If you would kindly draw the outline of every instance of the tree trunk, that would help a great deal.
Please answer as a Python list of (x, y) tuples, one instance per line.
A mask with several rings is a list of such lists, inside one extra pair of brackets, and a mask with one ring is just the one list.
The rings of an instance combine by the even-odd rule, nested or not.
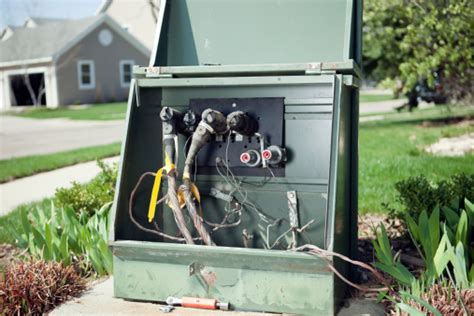
[(158, 20), (159, 6), (159, 2), (155, 3), (156, 0), (148, 0), (148, 2), (153, 18), (155, 22), (156, 24)]
[(28, 73), (26, 73), (23, 75), (24, 81), (26, 86), (33, 104), (36, 107), (38, 103), (36, 95), (33, 88), (32, 88)]

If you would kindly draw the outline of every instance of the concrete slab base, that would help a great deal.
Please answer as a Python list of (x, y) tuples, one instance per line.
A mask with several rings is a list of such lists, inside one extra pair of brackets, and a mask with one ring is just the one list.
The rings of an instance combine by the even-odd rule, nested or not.
[(210, 311), (188, 308), (177, 307), (171, 313), (165, 313), (160, 310), (161, 304), (128, 301), (113, 297), (113, 278), (109, 278), (104, 281), (93, 286), (84, 294), (80, 298), (74, 299), (60, 306), (51, 312), (49, 316), (84, 315), (154, 315), (193, 316), (202, 316), (223, 315), (227, 316), (236, 315), (255, 316), (276, 315), (274, 314), (247, 312), (221, 311)]
[(350, 299), (347, 303), (347, 307), (344, 307), (339, 311), (338, 316), (353, 316), (357, 315), (372, 316), (383, 316), (386, 314), (384, 308), (381, 304), (378, 304), (373, 301), (360, 299)]
[[(86, 315), (162, 315), (185, 316), (213, 316), (217, 315), (226, 316), (271, 316), (275, 314), (256, 312), (216, 311), (211, 311), (178, 307), (169, 313), (165, 313), (159, 309), (164, 305), (153, 303), (138, 302), (128, 301), (113, 297), (113, 277), (97, 282), (84, 294), (80, 297), (65, 303), (54, 310), (48, 315), (53, 316)], [(348, 307), (343, 308), (337, 316), (360, 315), (375, 316), (384, 315), (383, 307), (370, 301), (364, 300), (350, 300)]]

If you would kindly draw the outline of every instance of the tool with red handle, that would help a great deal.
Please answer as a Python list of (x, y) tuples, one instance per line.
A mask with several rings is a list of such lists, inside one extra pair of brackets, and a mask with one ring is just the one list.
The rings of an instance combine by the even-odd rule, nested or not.
[(216, 310), (216, 309), (225, 310), (229, 310), (229, 303), (219, 302), (218, 300), (214, 299), (187, 297), (178, 298), (172, 297), (168, 297), (166, 301), (167, 305), (180, 305), (184, 307), (203, 309)]

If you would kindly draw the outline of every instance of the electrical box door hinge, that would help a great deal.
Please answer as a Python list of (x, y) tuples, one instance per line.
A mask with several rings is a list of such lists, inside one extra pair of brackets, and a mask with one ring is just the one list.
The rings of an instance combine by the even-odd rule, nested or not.
[(149, 78), (171, 78), (173, 77), (172, 74), (166, 73), (162, 73), (161, 71), (161, 67), (149, 67), (147, 68), (146, 69), (146, 77)]
[(321, 63), (309, 63), (306, 68), (305, 73), (307, 75), (320, 75), (321, 73)]

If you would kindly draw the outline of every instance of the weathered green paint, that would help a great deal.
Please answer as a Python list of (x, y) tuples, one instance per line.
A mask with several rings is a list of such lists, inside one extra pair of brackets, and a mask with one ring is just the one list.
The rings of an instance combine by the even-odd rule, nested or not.
[(322, 62), (291, 64), (293, 63), (273, 64), (245, 65), (235, 65), (191, 66), (169, 67), (165, 66), (149, 67), (136, 67), (134, 71), (137, 78), (147, 77), (150, 78), (163, 76), (180, 77), (184, 76), (188, 77), (199, 76), (217, 76), (228, 75), (232, 76), (241, 75), (250, 75), (255, 74), (262, 75), (302, 75), (310, 73), (315, 74), (319, 74), (326, 71), (337, 71), (338, 73), (353, 74), (360, 77), (360, 67), (352, 59), (342, 62)]
[[(116, 242), (114, 247), (115, 292), (117, 296), (135, 300), (165, 301), (170, 294), (177, 297), (188, 295), (198, 297), (209, 297), (231, 302), (234, 310), (261, 310), (262, 306), (267, 306), (267, 311), (303, 314), (333, 314), (333, 286), (334, 278), (328, 269), (324, 260), (301, 253), (292, 253), (285, 251), (271, 251), (217, 247), (203, 251), (202, 247), (151, 243)], [(190, 266), (195, 267), (195, 272), (190, 273)]]
[(287, 0), (283, 1), (267, 0), (226, 0), (225, 2), (208, 0), (174, 0), (161, 2), (164, 15), (157, 44), (156, 59), (152, 59), (153, 66), (192, 66), (209, 64), (214, 65), (242, 65), (280, 63), (339, 62), (354, 59), (360, 64), (358, 60), (354, 30), (357, 19), (356, 8), (360, 5), (359, 1), (345, 0)]
[[(262, 185), (263, 177), (239, 177), (248, 193), (248, 199), (273, 218), (288, 217), (286, 191), (297, 191), (300, 223), (316, 220), (298, 240), (298, 244), (310, 243), (326, 249), (354, 256), (356, 250), (357, 222), (357, 154), (358, 98), (360, 51), (360, 2), (348, 0), (235, 1), (228, 0), (225, 5), (209, 0), (177, 0), (164, 2), (156, 61), (152, 56), (152, 67), (134, 69), (134, 79), (131, 86), (127, 117), (127, 131), (122, 150), (117, 192), (111, 217), (113, 225), (110, 240), (114, 255), (115, 295), (127, 299), (163, 302), (168, 296), (192, 296), (216, 298), (229, 301), (235, 309), (281, 312), (313, 315), (334, 313), (345, 288), (329, 269), (325, 260), (308, 254), (279, 250), (265, 250), (258, 216), (249, 208), (244, 209), (241, 226), (216, 231), (212, 236), (218, 247), (194, 246), (172, 243), (139, 230), (128, 218), (129, 193), (143, 172), (156, 170), (163, 165), (161, 145), (161, 122), (158, 115), (163, 105), (185, 110), (192, 98), (223, 98), (284, 97), (284, 144), (292, 155), (286, 164), (285, 177), (272, 179)], [(232, 36), (227, 22), (221, 30), (211, 30), (225, 12), (244, 19), (262, 18), (262, 23), (281, 33), (281, 28), (270, 14), (280, 17), (303, 12), (312, 12), (312, 20), (305, 15), (299, 21), (307, 26), (302, 34), (299, 26), (291, 25), (279, 40), (267, 32), (271, 43), (258, 34), (250, 34), (246, 24), (241, 31), (251, 38)], [(208, 192), (213, 187), (229, 192), (229, 186), (220, 176), (198, 175), (195, 181), (200, 190), (205, 219), (216, 222), (223, 217), (223, 202), (210, 197)], [(145, 224), (152, 178), (138, 192), (134, 207), (135, 218)], [(157, 210), (157, 223), (167, 234), (177, 234), (176, 225), (168, 207), (160, 205)], [(244, 248), (242, 228), (254, 235), (252, 248)], [(292, 37), (310, 35), (311, 40), (297, 47), (292, 46)], [(288, 228), (282, 223), (271, 231), (273, 240)], [(347, 276), (350, 267), (335, 259), (334, 266)], [(324, 43), (327, 33), (341, 41), (331, 46)], [(323, 29), (315, 29), (315, 25), (326, 21), (331, 17), (332, 29), (325, 24)], [(223, 65), (202, 66), (211, 57)], [(232, 40), (246, 47), (245, 53), (236, 50)], [(286, 55), (271, 53), (277, 44)], [(181, 148), (178, 169), (182, 171), (183, 153)], [(215, 12), (210, 18), (202, 8)], [(180, 137), (179, 143), (184, 145), (185, 137)], [(207, 37), (209, 47), (202, 43)], [(248, 49), (249, 42), (257, 46)], [(321, 14), (328, 16), (318, 20)]]

